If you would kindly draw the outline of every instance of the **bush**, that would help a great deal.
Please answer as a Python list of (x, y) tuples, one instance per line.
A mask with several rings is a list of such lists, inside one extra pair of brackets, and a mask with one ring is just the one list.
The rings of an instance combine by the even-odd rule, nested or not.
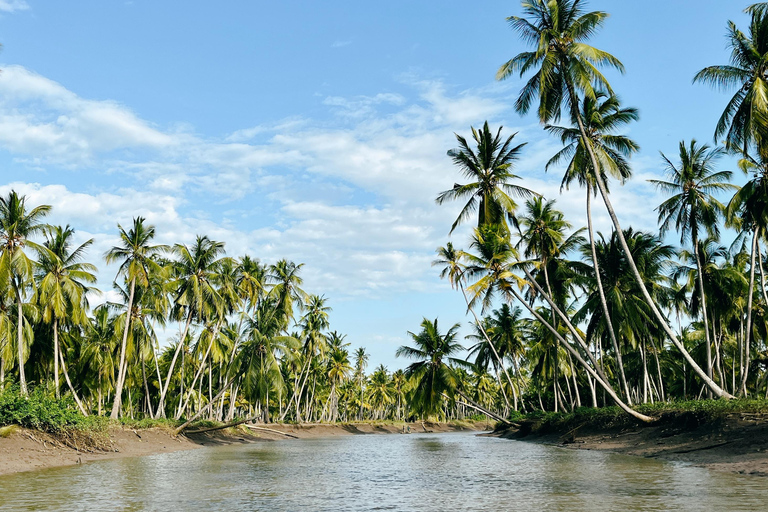
[(108, 423), (106, 419), (97, 417), (85, 417), (77, 410), (73, 400), (69, 397), (58, 399), (46, 395), (43, 389), (39, 388), (34, 389), (27, 398), (22, 396), (18, 387), (14, 386), (0, 392), (0, 426), (13, 425), (13, 424), (52, 433), (58, 433), (73, 428), (83, 430), (103, 430)]

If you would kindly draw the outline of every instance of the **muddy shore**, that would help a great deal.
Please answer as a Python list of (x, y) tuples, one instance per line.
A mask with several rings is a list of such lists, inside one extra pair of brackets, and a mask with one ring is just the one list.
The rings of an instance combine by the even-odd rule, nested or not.
[[(6, 437), (0, 437), (0, 475), (55, 467), (81, 464), (100, 460), (142, 456), (194, 449), (201, 447), (265, 441), (290, 440), (354, 435), (403, 433), (403, 423), (351, 423), (334, 425), (324, 424), (307, 424), (303, 425), (281, 424), (255, 425), (260, 428), (241, 427), (196, 434), (190, 434), (174, 437), (169, 429), (157, 428), (136, 430), (125, 428), (114, 427), (99, 438), (95, 444), (80, 442), (76, 439), (66, 439), (38, 431), (20, 428), (16, 429)], [(448, 432), (469, 430), (480, 431), (486, 427), (486, 423), (461, 422), (456, 424), (426, 423), (425, 428), (419, 423), (405, 425), (414, 434), (423, 433), (425, 429), (430, 432)]]
[(690, 463), (715, 470), (762, 476), (768, 476), (768, 414), (733, 413), (717, 419), (704, 419), (690, 412), (663, 416), (656, 424), (646, 426), (642, 425), (602, 428), (584, 425), (553, 432), (535, 432), (536, 425), (526, 424), (489, 434), (502, 437), (559, 446), (572, 449), (599, 450), (629, 455)]

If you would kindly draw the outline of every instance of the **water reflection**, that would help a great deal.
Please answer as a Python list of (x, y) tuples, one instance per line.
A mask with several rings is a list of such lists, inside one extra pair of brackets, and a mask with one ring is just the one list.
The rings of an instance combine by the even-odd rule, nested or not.
[(580, 510), (683, 510), (765, 510), (768, 502), (768, 479), (717, 473), (686, 465), (586, 451), (575, 451), (464, 434), (423, 434), (415, 435), (360, 436), (266, 443), (191, 451), (140, 458), (98, 462), (82, 466), (0, 477), (0, 510), (232, 510), (236, 511), (315, 510), (505, 510), (509, 509), (567, 511)]

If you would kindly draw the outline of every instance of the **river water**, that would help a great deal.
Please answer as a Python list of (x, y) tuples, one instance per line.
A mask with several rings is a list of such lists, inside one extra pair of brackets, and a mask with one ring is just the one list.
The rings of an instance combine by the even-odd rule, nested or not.
[(123, 511), (356, 511), (379, 510), (449, 511), (457, 510), (576, 511), (643, 511), (647, 510), (710, 511), (768, 510), (768, 479), (716, 472), (688, 465), (591, 451), (570, 450), (530, 443), (475, 436), (472, 432), (443, 434), (367, 435), (271, 442), (203, 449), (144, 457), (102, 461), (74, 467), (52, 469), (0, 477), (0, 510)]

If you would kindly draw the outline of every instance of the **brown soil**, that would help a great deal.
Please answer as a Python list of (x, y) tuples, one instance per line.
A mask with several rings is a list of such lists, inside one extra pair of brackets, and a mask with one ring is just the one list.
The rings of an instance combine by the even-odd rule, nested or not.
[(367, 434), (385, 434), (402, 433), (404, 424), (412, 433), (433, 432), (446, 432), (468, 430), (484, 430), (486, 423), (436, 424), (427, 422), (423, 428), (420, 423), (376, 424), (366, 423), (329, 425), (325, 424), (312, 424), (302, 425), (280, 424), (255, 425), (270, 430), (252, 429), (246, 426), (183, 436), (174, 437), (169, 430), (158, 428), (135, 430), (123, 428), (111, 428), (108, 435), (85, 439), (56, 437), (39, 431), (19, 428), (7, 437), (0, 437), (0, 475), (60, 466), (74, 465), (100, 460), (141, 456), (193, 449), (201, 447), (256, 442)]
[(716, 470), (763, 476), (768, 476), (768, 417), (760, 414), (735, 413), (717, 420), (703, 420), (694, 414), (683, 413), (664, 418), (655, 425), (626, 428), (600, 428), (580, 427), (565, 433), (525, 434), (526, 428), (508, 430), (494, 434), (502, 437), (544, 443), (576, 449), (601, 450), (630, 455), (686, 462)]

